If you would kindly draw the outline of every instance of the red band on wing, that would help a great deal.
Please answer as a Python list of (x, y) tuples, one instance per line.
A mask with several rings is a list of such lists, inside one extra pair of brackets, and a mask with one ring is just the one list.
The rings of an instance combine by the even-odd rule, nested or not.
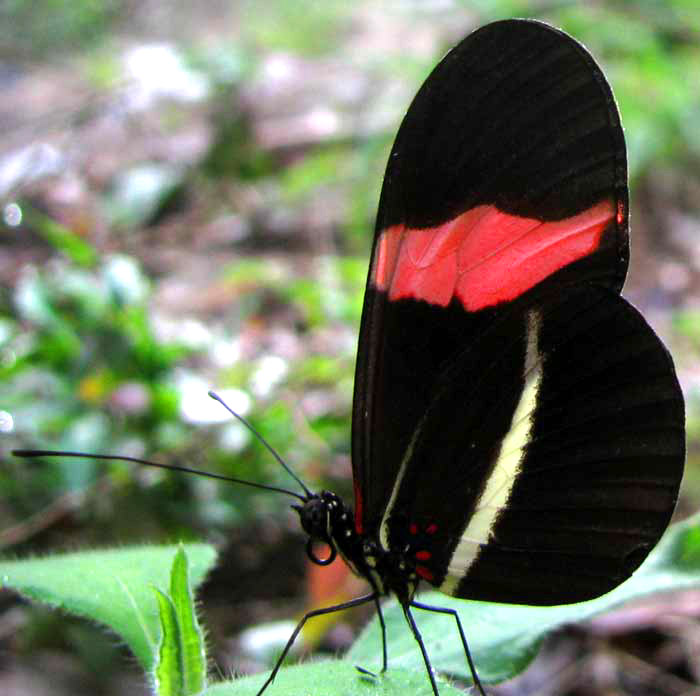
[(599, 246), (603, 231), (619, 212), (608, 199), (573, 217), (558, 221), (548, 222), (514, 216), (500, 211), (493, 206), (480, 205), (435, 228), (409, 229), (399, 224), (384, 230), (380, 235), (372, 275), (374, 285), (380, 290), (388, 291), (390, 300), (413, 298), (446, 307), (456, 296), (468, 311), (474, 311), (516, 298), (563, 267), (594, 252)]

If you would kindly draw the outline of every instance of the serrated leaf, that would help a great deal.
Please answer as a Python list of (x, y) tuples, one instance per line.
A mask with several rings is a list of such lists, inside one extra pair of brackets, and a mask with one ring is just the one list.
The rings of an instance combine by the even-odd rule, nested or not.
[[(156, 658), (159, 630), (158, 604), (151, 587), (168, 588), (172, 560), (179, 547), (174, 546), (145, 546), (114, 550), (77, 552), (42, 558), (22, 560), (0, 560), (0, 586), (12, 589), (28, 598), (101, 623), (111, 628), (126, 642), (145, 670), (152, 671)], [(216, 551), (206, 544), (186, 544), (184, 548), (190, 562), (190, 576), (193, 586), (200, 584), (215, 561)]]
[[(421, 672), (402, 669), (390, 669), (383, 675), (378, 675), (374, 678), (360, 673), (353, 664), (345, 661), (322, 661), (288, 667), (281, 671), (265, 693), (268, 696), (434, 696), (425, 668)], [(270, 673), (262, 674), (213, 685), (206, 689), (202, 696), (255, 696)], [(464, 691), (455, 688), (443, 680), (438, 680), (439, 696), (465, 696)]]
[(175, 606), (169, 597), (155, 587), (154, 589), (158, 604), (161, 629), (161, 638), (158, 651), (158, 659), (154, 671), (154, 678), (157, 696), (188, 696), (184, 686), (183, 657), (181, 650), (182, 642)]
[(197, 619), (193, 595), (190, 589), (188, 577), (188, 559), (181, 546), (174, 558), (171, 574), (170, 597), (174, 607), (179, 630), (180, 649), (184, 693), (188, 695), (200, 693), (206, 687), (206, 658), (203, 635)]

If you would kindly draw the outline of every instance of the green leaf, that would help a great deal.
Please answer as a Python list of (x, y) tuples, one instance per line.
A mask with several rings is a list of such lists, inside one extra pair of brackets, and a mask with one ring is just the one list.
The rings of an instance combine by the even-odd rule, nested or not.
[(159, 590), (154, 588), (158, 603), (161, 629), (161, 639), (158, 652), (158, 659), (154, 672), (156, 692), (159, 696), (188, 696), (184, 684), (182, 645), (180, 630), (175, 606), (169, 597)]
[[(144, 546), (113, 550), (76, 552), (44, 558), (21, 560), (0, 560), (0, 583), (2, 587), (10, 588), (28, 598), (101, 623), (111, 628), (126, 642), (144, 668), (149, 671), (153, 668), (156, 658), (159, 629), (158, 603), (152, 590), (152, 586), (164, 588), (169, 586), (172, 559), (179, 549), (174, 546)], [(189, 559), (193, 586), (200, 584), (215, 561), (215, 550), (206, 544), (187, 544), (183, 547)]]
[[(389, 667), (386, 673), (375, 678), (359, 673), (352, 663), (340, 661), (320, 661), (286, 668), (279, 673), (267, 692), (272, 696), (434, 696), (425, 668), (421, 672)], [(213, 685), (203, 692), (203, 696), (255, 696), (269, 674), (268, 673), (238, 679)], [(437, 679), (440, 696), (465, 696), (464, 691), (456, 689), (443, 680)]]
[[(659, 544), (640, 568), (630, 579), (608, 594), (587, 602), (551, 607), (520, 606), (461, 600), (433, 592), (420, 596), (420, 602), (457, 610), (466, 633), (479, 676), (484, 682), (495, 683), (510, 679), (524, 670), (536, 654), (546, 634), (566, 624), (583, 621), (637, 599), (662, 591), (674, 591), (700, 586), (700, 514), (671, 526)], [(470, 680), (468, 666), (451, 617), (416, 610), (414, 614), (435, 667), (439, 671)], [(390, 669), (394, 666), (418, 671), (424, 669), (421, 655), (403, 617), (400, 607), (395, 603), (389, 603), (384, 610), (387, 628)], [(376, 618), (363, 632), (350, 650), (348, 659), (374, 670), (379, 662), (381, 639)]]
[(173, 604), (179, 629), (180, 651), (182, 658), (183, 681), (184, 693), (189, 695), (201, 692), (206, 687), (206, 656), (203, 635), (197, 619), (193, 597), (190, 588), (188, 578), (188, 561), (184, 551), (181, 546), (173, 561), (171, 575), (170, 598)]
[(78, 266), (89, 267), (95, 266), (97, 262), (97, 253), (93, 247), (73, 231), (29, 206), (23, 206), (26, 224), (34, 228), (48, 243), (61, 252)]

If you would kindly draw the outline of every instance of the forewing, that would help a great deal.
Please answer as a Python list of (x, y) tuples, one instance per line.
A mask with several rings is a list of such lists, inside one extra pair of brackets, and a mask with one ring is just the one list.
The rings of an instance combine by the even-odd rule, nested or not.
[(471, 34), (445, 57), (418, 92), (400, 128), (390, 156), (382, 191), (362, 319), (356, 371), (352, 446), (357, 528), (362, 532), (377, 532), (408, 446), (433, 397), (438, 378), (476, 336), (487, 329), (504, 308), (545, 288), (574, 283), (593, 283), (620, 291), (628, 260), (626, 162), (624, 140), (613, 96), (599, 68), (584, 48), (568, 36), (536, 21), (511, 20), (491, 24)]

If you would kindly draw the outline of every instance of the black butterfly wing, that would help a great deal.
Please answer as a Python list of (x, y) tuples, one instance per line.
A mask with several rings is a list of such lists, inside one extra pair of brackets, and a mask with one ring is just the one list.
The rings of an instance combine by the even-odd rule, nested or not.
[(569, 287), (526, 304), (515, 303), (470, 343), (436, 381), (433, 400), (418, 425), (401, 466), (379, 532), (385, 548), (410, 549), (418, 562), (418, 574), (447, 593), (464, 598), (538, 605), (569, 603), (596, 597), (618, 585), (634, 571), (657, 542), (669, 522), (678, 494), (685, 455), (683, 398), (669, 353), (638, 311), (611, 290), (595, 286)]
[[(377, 534), (406, 453), (446, 368), (510, 306), (548, 287), (589, 283), (620, 291), (628, 264), (626, 161), (624, 139), (612, 93), (601, 71), (584, 48), (562, 32), (534, 21), (510, 20), (487, 25), (470, 35), (441, 61), (418, 92), (400, 128), (389, 159), (381, 196), (361, 327), (356, 371), (352, 445), (357, 530)], [(511, 388), (504, 378), (501, 388)]]

